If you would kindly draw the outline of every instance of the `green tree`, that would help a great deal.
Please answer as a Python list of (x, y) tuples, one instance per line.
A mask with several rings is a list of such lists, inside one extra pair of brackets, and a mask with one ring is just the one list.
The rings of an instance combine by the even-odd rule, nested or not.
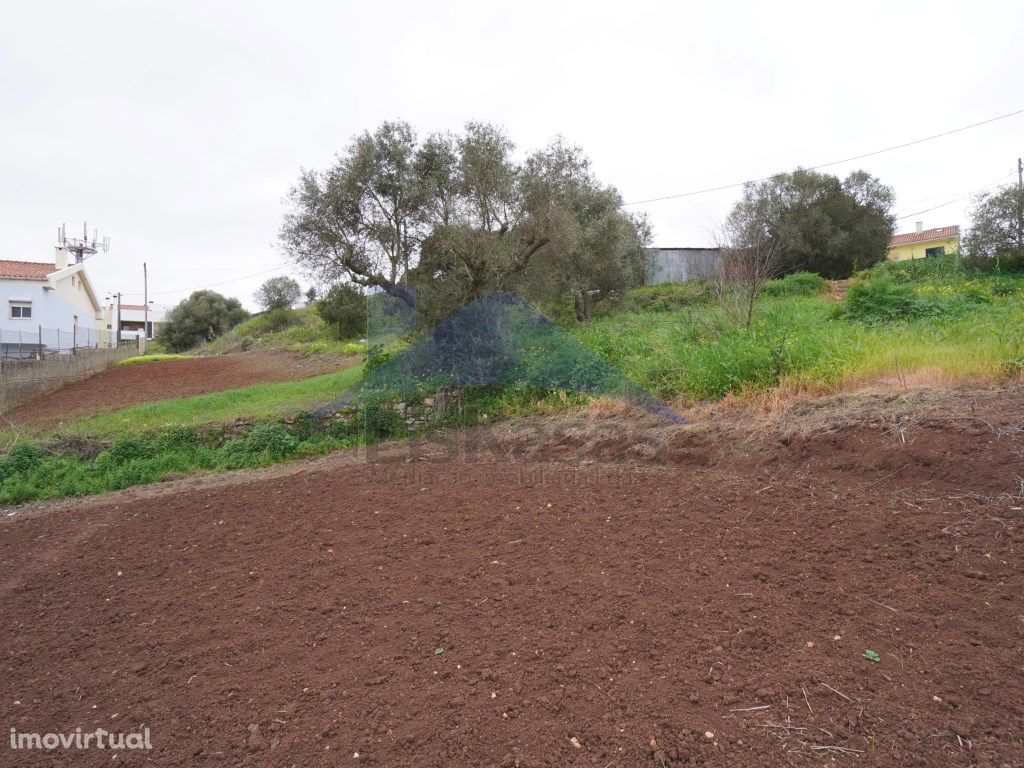
[(299, 182), (290, 193), (290, 206), (281, 233), (282, 244), (292, 253), (297, 264), (326, 285), (345, 280), (364, 287), (395, 288), (408, 271), (426, 230), (425, 171), (422, 158), (418, 158), (418, 139), (412, 126), (404, 122), (384, 122), (374, 133), (365, 132), (354, 139), (331, 167), (324, 171), (303, 170)]
[(302, 297), (302, 291), (298, 282), (289, 277), (280, 276), (268, 279), (257, 291), (254, 297), (258, 305), (266, 311), (278, 310), (291, 308)]
[(194, 293), (171, 310), (167, 321), (161, 329), (158, 340), (173, 352), (180, 352), (214, 339), (247, 318), (249, 314), (237, 299), (229, 298), (210, 290), (201, 290)]
[(512, 287), (534, 259), (550, 250), (567, 249), (580, 237), (579, 200), (599, 189), (582, 151), (559, 140), (519, 161), (509, 136), (498, 126), (470, 122), (461, 134), (438, 133), (421, 141), (408, 123), (385, 123), (374, 132), (357, 137), (326, 172), (304, 171), (293, 192), (280, 239), (301, 267), (324, 283), (351, 282), (363, 287), (378, 287), (418, 308), (421, 317), (441, 318), (491, 291)]
[(623, 212), (621, 196), (612, 188), (603, 188), (595, 183), (586, 190), (577, 192), (571, 214), (575, 226), (566, 230), (568, 237), (554, 243), (538, 258), (533, 261), (521, 282), (524, 295), (542, 304), (550, 305), (564, 299), (570, 300), (577, 321), (586, 323), (592, 319), (595, 306), (602, 301), (621, 302), (629, 288), (643, 285), (649, 260), (648, 251), (651, 229), (645, 215)]
[(780, 174), (766, 180), (745, 185), (742, 199), (733, 208), (727, 225), (731, 231), (739, 233), (740, 242), (764, 243), (766, 238), (779, 247), (781, 272), (811, 271), (832, 279), (847, 278), (855, 271), (866, 268), (885, 259), (895, 223), (891, 210), (894, 200), (893, 190), (863, 170), (853, 172), (843, 181), (833, 175), (800, 169), (791, 173)]
[(359, 339), (365, 336), (367, 327), (367, 304), (365, 295), (356, 287), (346, 282), (333, 285), (316, 304), (316, 310), (325, 323), (331, 326), (339, 340)]
[(971, 223), (963, 241), (965, 256), (974, 266), (998, 270), (1024, 270), (1024, 188), (1014, 185), (1006, 187), (994, 194), (981, 194), (974, 199), (971, 214)]

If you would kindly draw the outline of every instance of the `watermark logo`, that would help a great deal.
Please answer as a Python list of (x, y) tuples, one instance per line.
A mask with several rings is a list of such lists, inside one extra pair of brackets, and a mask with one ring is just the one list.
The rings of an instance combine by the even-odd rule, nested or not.
[(142, 731), (123, 733), (117, 733), (98, 728), (93, 731), (84, 731), (80, 728), (67, 732), (19, 732), (16, 728), (11, 727), (9, 745), (12, 750), (39, 750), (52, 751), (60, 749), (67, 750), (107, 749), (114, 750), (151, 750), (152, 746), (149, 727), (145, 727)]

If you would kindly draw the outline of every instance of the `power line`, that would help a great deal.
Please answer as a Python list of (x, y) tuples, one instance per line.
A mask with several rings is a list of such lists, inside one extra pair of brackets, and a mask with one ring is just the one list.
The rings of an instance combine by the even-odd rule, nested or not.
[[(961, 191), (954, 193), (948, 193), (936, 195), (924, 198), (920, 198), (901, 202), (896, 208), (905, 207), (914, 204), (949, 198), (953, 196), (959, 196), (970, 192), (966, 192)], [(995, 180), (972, 191), (979, 191), (999, 183), (1013, 175), (1016, 171), (1012, 171)]]
[[(202, 286), (178, 289), (154, 292), (150, 292), (150, 296), (172, 294), (186, 292), (192, 292), (220, 286), (244, 280), (291, 266), (288, 262), (271, 268), (267, 269), (251, 274)], [(137, 296), (142, 294), (134, 293), (128, 295)]]
[[(1024, 108), (1015, 111), (933, 135), (865, 153), (808, 167), (807, 170), (815, 170), (870, 157), (927, 142), (1018, 115), (1024, 114)], [(623, 206), (637, 205), (692, 196), (739, 187), (752, 183), (756, 183), (769, 180), (774, 176), (767, 176), (762, 178), (747, 180), (714, 187), (642, 200), (624, 203)]]
[(241, 271), (258, 270), (265, 269), (262, 265), (260, 266), (228, 267), (204, 268), (158, 268), (150, 270), (152, 272), (179, 272), (183, 273), (206, 272)]
[(953, 199), (939, 205), (913, 213), (898, 217), (896, 221), (907, 219), (919, 215), (946, 207), (969, 197), (974, 194), (996, 186), (1001, 183), (1004, 179), (1013, 174), (1011, 173), (991, 183), (964, 193)]

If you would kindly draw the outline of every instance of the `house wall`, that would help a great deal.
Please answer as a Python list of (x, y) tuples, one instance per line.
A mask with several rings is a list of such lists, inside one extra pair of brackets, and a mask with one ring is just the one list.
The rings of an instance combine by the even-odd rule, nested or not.
[[(84, 289), (79, 292), (71, 286), (69, 277), (59, 281), (57, 289), (45, 290), (46, 282), (40, 281), (0, 278), (0, 327), (6, 331), (15, 330), (32, 331), (40, 327), (71, 331), (74, 325), (74, 318), (78, 316), (78, 327), (92, 329), (97, 327), (96, 313)], [(8, 303), (11, 299), (32, 301), (32, 318), (11, 318)], [(76, 277), (76, 285), (80, 284)]]
[(945, 247), (946, 254), (954, 253), (959, 251), (959, 240), (956, 236), (897, 246), (889, 249), (887, 257), (891, 260), (906, 260), (926, 257), (926, 250), (935, 247)]
[(58, 280), (55, 289), (51, 292), (62, 300), (78, 309), (73, 315), (77, 315), (79, 319), (78, 326), (92, 329), (102, 327), (102, 311), (97, 312), (82, 281), (78, 275), (71, 275)]
[[(84, 379), (104, 369), (113, 362), (139, 354), (139, 349), (131, 347), (122, 347), (111, 349), (82, 349), (73, 354), (49, 356), (41, 360), (0, 360), (0, 413), (33, 396), (57, 389), (68, 384)], [(112, 393), (112, 398), (116, 399), (116, 393)]]

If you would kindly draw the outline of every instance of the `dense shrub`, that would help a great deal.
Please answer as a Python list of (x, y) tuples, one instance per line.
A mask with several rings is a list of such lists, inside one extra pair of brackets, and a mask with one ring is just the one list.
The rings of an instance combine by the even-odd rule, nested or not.
[(884, 277), (900, 283), (923, 282), (940, 282), (959, 281), (967, 278), (974, 272), (957, 253), (939, 257), (882, 262), (859, 274), (868, 277)]
[(989, 284), (993, 296), (1016, 296), (1020, 295), (1024, 286), (1024, 281), (1017, 278), (1001, 275), (991, 280)]
[(694, 280), (683, 283), (664, 283), (636, 288), (627, 293), (624, 302), (624, 308), (629, 311), (668, 312), (706, 304), (710, 298), (709, 286), (703, 281)]
[(905, 284), (896, 282), (888, 278), (877, 278), (869, 280), (859, 281), (851, 285), (846, 296), (843, 312), (847, 318), (865, 321), (886, 321), (915, 318), (938, 313), (939, 307), (921, 296), (912, 288)]
[(769, 281), (764, 285), (763, 293), (767, 296), (773, 297), (794, 296), (814, 296), (823, 293), (827, 287), (827, 281), (818, 274), (810, 272), (797, 272), (778, 279)]
[(363, 413), (365, 435), (368, 440), (375, 441), (398, 437), (405, 435), (407, 431), (404, 419), (401, 413), (396, 409), (392, 403), (368, 404)]
[(6, 456), (0, 457), (0, 483), (6, 478), (18, 473), (26, 473), (32, 471), (42, 464), (47, 455), (44, 451), (33, 445), (26, 443), (17, 443)]
[(294, 452), (298, 444), (296, 437), (291, 433), (285, 425), (277, 422), (262, 422), (254, 425), (244, 439), (244, 444), (247, 451), (252, 454), (264, 454), (276, 459), (282, 458)]
[(263, 335), (273, 333), (298, 325), (301, 321), (299, 314), (291, 308), (286, 307), (274, 309), (253, 317), (238, 328), (238, 332), (249, 338), (257, 338)]
[(316, 305), (316, 310), (325, 323), (332, 327), (337, 339), (343, 341), (362, 338), (366, 335), (367, 323), (367, 306), (366, 297), (352, 284), (338, 284), (331, 287), (320, 301)]
[(205, 342), (211, 341), (247, 318), (249, 314), (237, 299), (229, 298), (210, 290), (200, 290), (192, 294), (169, 313), (167, 321), (159, 333), (159, 342), (171, 352), (181, 352)]

